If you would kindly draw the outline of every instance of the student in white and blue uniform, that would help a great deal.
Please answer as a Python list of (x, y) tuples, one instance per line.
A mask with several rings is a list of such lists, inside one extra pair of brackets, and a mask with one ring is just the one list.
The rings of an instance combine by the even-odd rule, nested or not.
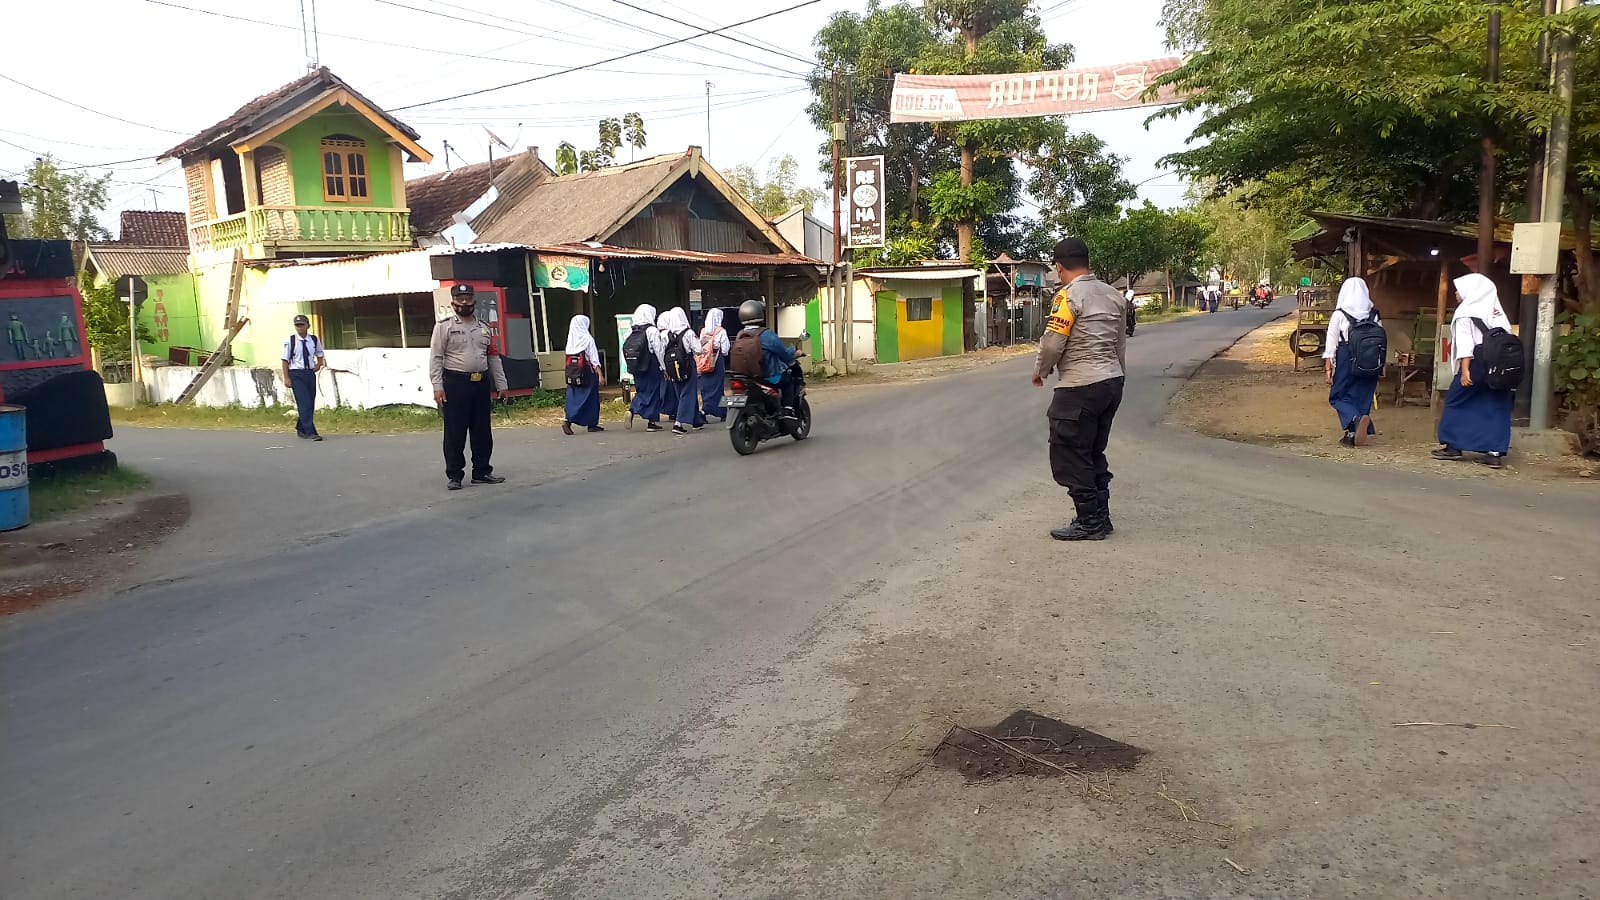
[(581, 386), (568, 383), (566, 390), (563, 430), (566, 435), (573, 435), (573, 425), (583, 426), (592, 433), (605, 431), (600, 424), (600, 408), (601, 360), (597, 346), (590, 329), (590, 318), (581, 314), (572, 316), (564, 352), (569, 370), (577, 362), (585, 372)]
[(315, 441), (324, 440), (316, 430), (314, 419), (317, 375), (326, 365), (325, 354), (318, 338), (309, 332), (309, 319), (304, 314), (293, 317), (295, 332), (285, 343), (282, 356), (282, 372), (295, 397), (298, 413), (296, 431), (300, 438)]
[(1379, 380), (1378, 376), (1364, 377), (1356, 374), (1353, 349), (1348, 339), (1352, 325), (1364, 321), (1375, 312), (1365, 279), (1354, 277), (1345, 280), (1341, 286), (1335, 312), (1330, 319), (1324, 355), (1326, 381), (1329, 386), (1329, 404), (1337, 413), (1343, 433), (1341, 443), (1347, 446), (1364, 446), (1376, 430), (1370, 418)]
[(1514, 390), (1494, 390), (1486, 385), (1487, 365), (1475, 356), (1489, 329), (1499, 328), (1511, 331), (1511, 323), (1500, 304), (1495, 284), (1483, 274), (1473, 273), (1456, 279), (1454, 283), (1460, 302), (1452, 318), (1451, 333), (1451, 352), (1456, 374), (1449, 388), (1438, 427), (1438, 440), (1443, 446), (1432, 453), (1436, 459), (1460, 460), (1466, 451), (1483, 454), (1481, 461), (1493, 468), (1501, 468), (1510, 445)]
[(721, 308), (712, 308), (706, 312), (705, 321), (700, 336), (702, 360), (708, 355), (713, 356), (714, 361), (710, 370), (699, 373), (700, 391), (703, 415), (707, 417), (715, 416), (720, 421), (726, 421), (727, 410), (724, 405), (724, 379), (727, 359), (731, 345), (727, 332), (722, 326), (724, 314)]

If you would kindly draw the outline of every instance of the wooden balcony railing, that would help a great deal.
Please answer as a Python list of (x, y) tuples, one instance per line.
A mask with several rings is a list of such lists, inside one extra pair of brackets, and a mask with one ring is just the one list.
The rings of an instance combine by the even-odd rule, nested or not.
[(191, 247), (198, 251), (260, 246), (288, 249), (404, 247), (410, 245), (409, 210), (359, 207), (268, 206), (260, 207), (190, 227)]

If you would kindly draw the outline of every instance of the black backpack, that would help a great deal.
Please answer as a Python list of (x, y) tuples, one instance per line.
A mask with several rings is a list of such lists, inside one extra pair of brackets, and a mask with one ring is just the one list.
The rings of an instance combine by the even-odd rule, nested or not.
[(638, 324), (633, 326), (622, 346), (622, 354), (630, 373), (637, 377), (649, 373), (655, 369), (657, 361), (655, 354), (650, 350), (647, 331), (652, 326), (645, 324)]
[(684, 347), (683, 339), (686, 332), (681, 331), (669, 334), (668, 341), (663, 357), (665, 376), (667, 380), (677, 384), (685, 383), (697, 369), (694, 357)]
[(1387, 356), (1387, 336), (1375, 309), (1365, 320), (1360, 320), (1341, 310), (1351, 323), (1347, 339), (1350, 346), (1353, 373), (1360, 378), (1381, 378), (1384, 372)]
[(1473, 317), (1472, 321), (1485, 336), (1472, 355), (1475, 361), (1481, 361), (1486, 372), (1482, 382), (1487, 388), (1497, 391), (1509, 391), (1518, 388), (1524, 376), (1525, 357), (1523, 344), (1517, 336), (1500, 327), (1491, 328), (1481, 319)]
[(580, 388), (587, 385), (590, 371), (586, 354), (565, 355), (565, 382), (568, 387)]

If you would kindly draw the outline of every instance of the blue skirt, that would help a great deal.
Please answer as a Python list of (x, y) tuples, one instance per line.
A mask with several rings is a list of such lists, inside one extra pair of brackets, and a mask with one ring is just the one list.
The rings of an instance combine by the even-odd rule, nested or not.
[(635, 392), (629, 409), (633, 414), (650, 422), (656, 422), (662, 411), (662, 388), (664, 381), (662, 372), (658, 368), (642, 375), (635, 375)]
[(670, 419), (676, 419), (679, 402), (679, 385), (666, 379), (663, 374), (661, 379), (659, 411)]
[[(1329, 404), (1338, 414), (1341, 429), (1346, 432), (1353, 431), (1361, 417), (1370, 415), (1378, 383), (1378, 378), (1365, 378), (1357, 376), (1353, 370), (1352, 354), (1347, 342), (1337, 349), (1334, 364), (1333, 382), (1329, 394)], [(1369, 421), (1368, 434), (1375, 434), (1376, 430)]]
[(719, 354), (714, 372), (699, 374), (699, 388), (703, 414), (707, 416), (715, 416), (726, 419), (726, 410), (723, 403), (726, 362), (725, 357)]
[(1483, 386), (1481, 379), (1486, 377), (1481, 365), (1473, 362), (1475, 382), (1471, 387), (1461, 385), (1459, 373), (1453, 380), (1448, 391), (1438, 427), (1438, 440), (1449, 448), (1469, 452), (1506, 454), (1509, 450), (1514, 391), (1495, 391)]
[(680, 384), (673, 384), (677, 398), (677, 404), (675, 410), (675, 422), (685, 427), (697, 427), (705, 425), (705, 418), (699, 406), (699, 384), (697, 371), (691, 365), (688, 380)]
[(568, 386), (566, 390), (565, 407), (565, 418), (570, 424), (593, 428), (599, 426), (600, 412), (600, 393), (597, 379), (591, 374), (585, 385), (581, 387)]

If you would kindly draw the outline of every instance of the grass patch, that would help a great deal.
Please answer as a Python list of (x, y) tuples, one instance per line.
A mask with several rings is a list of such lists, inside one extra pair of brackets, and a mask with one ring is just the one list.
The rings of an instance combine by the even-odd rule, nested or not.
[(64, 514), (143, 489), (150, 484), (150, 479), (139, 472), (123, 467), (76, 472), (59, 472), (30, 480), (29, 488), (32, 519), (41, 522)]
[[(126, 409), (112, 408), (114, 423), (129, 426), (205, 430), (240, 430), (264, 432), (293, 431), (297, 415), (293, 406), (263, 407), (206, 407), (189, 405), (159, 404)], [(396, 405), (360, 410), (347, 408), (319, 409), (315, 417), (318, 431), (326, 435), (378, 434), (433, 431), (440, 428), (440, 416), (436, 409), (407, 405)], [(529, 396), (519, 397), (495, 406), (494, 423), (502, 426), (559, 424), (563, 415), (564, 391), (540, 390)]]
[(1198, 314), (1201, 311), (1195, 308), (1173, 306), (1159, 309), (1147, 307), (1138, 310), (1137, 319), (1138, 324), (1150, 324), (1182, 318)]

